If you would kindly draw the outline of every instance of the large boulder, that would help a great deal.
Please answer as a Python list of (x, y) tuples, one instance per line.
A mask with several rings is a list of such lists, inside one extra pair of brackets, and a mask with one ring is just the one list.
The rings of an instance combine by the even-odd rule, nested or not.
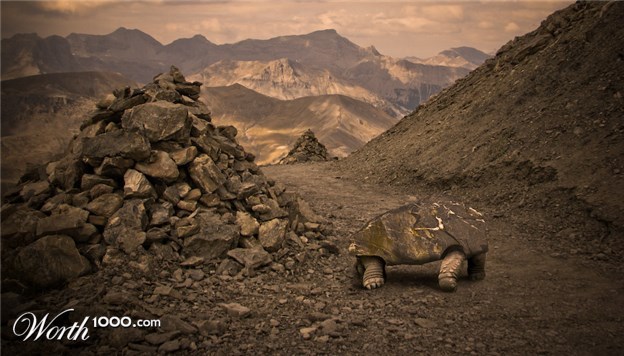
[(145, 162), (140, 162), (135, 165), (136, 170), (146, 175), (154, 178), (161, 179), (167, 182), (173, 182), (178, 178), (179, 174), (178, 167), (177, 165), (167, 152), (154, 150), (149, 160)]
[(138, 246), (142, 245), (146, 239), (146, 235), (145, 231), (148, 224), (148, 217), (145, 206), (142, 200), (136, 199), (126, 200), (121, 208), (114, 213), (108, 221), (103, 233), (105, 241), (109, 244), (120, 248), (126, 252), (130, 253), (136, 250)]
[(33, 287), (45, 288), (60, 285), (89, 271), (90, 267), (88, 260), (80, 254), (72, 238), (62, 235), (50, 235), (40, 239), (22, 249), (18, 254), (15, 261), (15, 269), (22, 280)]
[(206, 193), (212, 193), (225, 183), (226, 179), (211, 157), (203, 153), (192, 161), (189, 166), (189, 173), (192, 180)]
[(237, 225), (225, 224), (219, 216), (209, 213), (202, 213), (197, 216), (200, 232), (184, 240), (184, 254), (188, 257), (193, 256), (202, 257), (208, 261), (215, 258), (224, 257), (230, 249), (235, 248), (238, 244), (240, 227)]
[(109, 132), (90, 138), (83, 138), (82, 145), (82, 155), (89, 159), (102, 159), (106, 157), (119, 156), (132, 159), (136, 161), (141, 161), (150, 157), (150, 145), (146, 137), (134, 132), (130, 132), (123, 130), (118, 130)]
[(170, 140), (182, 142), (189, 141), (192, 120), (189, 116), (187, 108), (182, 105), (178, 105), (163, 101), (158, 101), (137, 106), (130, 110), (126, 111), (122, 119), (122, 127), (126, 130), (132, 132), (136, 132), (147, 138), (151, 142), (156, 142), (164, 140)]

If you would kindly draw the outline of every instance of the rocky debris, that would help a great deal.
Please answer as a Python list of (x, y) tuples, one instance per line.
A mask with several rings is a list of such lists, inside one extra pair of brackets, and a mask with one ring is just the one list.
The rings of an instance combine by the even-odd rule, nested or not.
[[(114, 92), (114, 98), (100, 102), (97, 110), (82, 124), (82, 130), (70, 144), (64, 157), (24, 176), (18, 189), (7, 197), (2, 212), (2, 235), (3, 253), (3, 272), (32, 286), (45, 287), (60, 285), (90, 270), (123, 265), (137, 271), (149, 271), (151, 261), (170, 261), (187, 268), (210, 263), (222, 266), (225, 271), (239, 271), (242, 264), (247, 272), (270, 265), (279, 258), (293, 262), (306, 233), (319, 237), (328, 223), (316, 215), (296, 196), (266, 177), (254, 162), (254, 156), (245, 152), (236, 140), (237, 130), (233, 127), (218, 127), (212, 124), (209, 110), (198, 98), (201, 82), (188, 83), (174, 66), (169, 72), (155, 77), (154, 81), (139, 89), (123, 88)], [(159, 343), (161, 351), (177, 351), (176, 340)], [(188, 274), (188, 284), (204, 279), (203, 271)], [(153, 293), (160, 298), (173, 296), (166, 285)]]
[(308, 129), (298, 138), (293, 147), (284, 158), (281, 159), (278, 164), (290, 164), (314, 161), (329, 161), (331, 158), (325, 146), (319, 142), (312, 131)]

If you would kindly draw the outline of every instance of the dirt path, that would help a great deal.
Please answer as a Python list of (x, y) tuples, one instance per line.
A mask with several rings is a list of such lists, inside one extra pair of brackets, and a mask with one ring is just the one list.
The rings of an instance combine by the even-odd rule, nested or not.
[[(620, 354), (624, 348), (624, 286), (621, 276), (603, 276), (578, 260), (554, 258), (521, 240), (502, 221), (492, 220), (486, 280), (479, 282), (461, 281), (457, 293), (449, 294), (437, 291), (436, 265), (389, 268), (387, 285), (376, 291), (365, 291), (351, 281), (347, 284), (340, 280), (318, 281), (324, 290), (332, 292), (333, 306), (341, 311), (340, 318), (349, 323), (347, 329), (338, 341), (353, 352), (410, 354), (415, 351), (427, 354), (450, 353), (499, 354)], [(297, 191), (321, 214), (333, 221), (338, 245), (342, 248), (337, 270), (350, 271), (353, 260), (346, 254), (347, 236), (376, 214), (419, 198), (419, 194), (408, 195), (388, 188), (358, 183), (336, 172), (331, 164), (307, 164), (303, 165), (264, 167), (265, 174)]]

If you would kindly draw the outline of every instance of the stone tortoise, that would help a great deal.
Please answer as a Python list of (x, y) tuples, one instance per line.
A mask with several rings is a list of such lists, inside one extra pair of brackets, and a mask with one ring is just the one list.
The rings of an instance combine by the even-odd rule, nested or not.
[(353, 242), (349, 248), (349, 253), (356, 256), (356, 269), (362, 278), (362, 284), (366, 289), (380, 288), (385, 282), (385, 265), (419, 265), (434, 261), (442, 260), (438, 277), (439, 285), (443, 291), (456, 291), (457, 281), (463, 261), (468, 259), (468, 275), (473, 280), (482, 280), (485, 276), (485, 264), (488, 245), (485, 235), (485, 223), (481, 213), (460, 203), (452, 202), (420, 202), (409, 204), (386, 212), (372, 219), (350, 237)]

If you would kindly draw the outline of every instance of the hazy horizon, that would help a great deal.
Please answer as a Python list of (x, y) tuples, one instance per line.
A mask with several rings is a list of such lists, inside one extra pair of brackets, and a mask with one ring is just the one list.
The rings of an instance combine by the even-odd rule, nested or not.
[(265, 39), (290, 35), (300, 35), (327, 29), (332, 29), (362, 47), (375, 46), (382, 54), (398, 57), (417, 56), (425, 59), (452, 47), (469, 46), (488, 53), (495, 51), (514, 37), (532, 31), (551, 13), (568, 5), (570, 1), (477, 2), (473, 1), (451, 2), (418, 1), (370, 2), (336, 1), (287, 1), (275, 3), (264, 1), (186, 1), (182, 2), (160, 1), (94, 1), (34, 1), (2, 2), (2, 39), (7, 38), (19, 33), (36, 33), (43, 38), (52, 35), (66, 36), (72, 33), (103, 35), (111, 33), (120, 27), (142, 30), (164, 45), (180, 38), (190, 38), (198, 34), (217, 44), (235, 43), (247, 39)]

